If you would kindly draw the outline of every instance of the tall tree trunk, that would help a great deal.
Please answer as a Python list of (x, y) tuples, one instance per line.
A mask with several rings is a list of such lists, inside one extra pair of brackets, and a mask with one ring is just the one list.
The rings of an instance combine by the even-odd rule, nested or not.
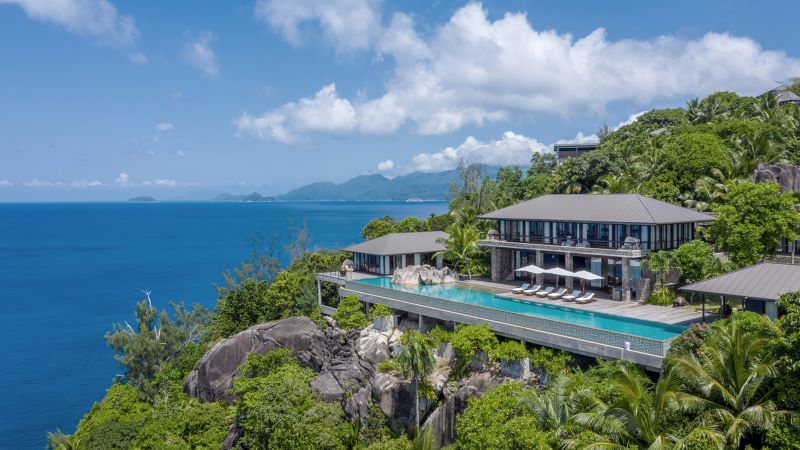
[(463, 261), (463, 263), (467, 271), (468, 275), (468, 279), (471, 280), (471, 271), (469, 267), (469, 263), (467, 258), (466, 257), (462, 257)]

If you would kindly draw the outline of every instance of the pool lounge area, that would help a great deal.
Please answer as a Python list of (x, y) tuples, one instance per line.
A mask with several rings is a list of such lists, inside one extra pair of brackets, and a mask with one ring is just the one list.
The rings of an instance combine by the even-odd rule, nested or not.
[(497, 333), (504, 336), (588, 356), (631, 361), (656, 371), (660, 370), (671, 340), (684, 330), (685, 326), (614, 315), (562, 305), (557, 301), (526, 297), (514, 298), (501, 288), (463, 282), (447, 285), (400, 286), (392, 284), (390, 277), (361, 275), (343, 279), (335, 274), (318, 274), (317, 279), (321, 282), (332, 282), (339, 285), (340, 295), (355, 294), (368, 304), (383, 304), (396, 310), (449, 322), (468, 324), (487, 324)]

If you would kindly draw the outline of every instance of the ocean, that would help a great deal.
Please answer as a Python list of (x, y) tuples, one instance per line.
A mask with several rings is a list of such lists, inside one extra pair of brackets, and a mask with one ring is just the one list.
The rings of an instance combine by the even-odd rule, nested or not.
[(444, 213), (448, 208), (445, 202), (404, 203), (395, 202), (161, 203), (92, 203), (0, 204), (0, 377), (4, 387), (0, 399), (0, 449), (44, 448), (47, 431), (73, 432), (80, 418), (100, 398), (120, 371), (102, 337), (113, 323), (132, 319), (135, 303), (143, 298), (142, 289), (151, 290), (154, 303), (164, 308), (171, 299), (213, 307), (217, 298), (212, 284), (222, 282), (221, 272), (234, 267), (251, 253), (253, 236), (285, 238), (290, 223), (307, 224), (311, 237), (310, 248), (332, 248), (360, 241), (360, 229), (372, 218), (387, 215), (397, 218)]

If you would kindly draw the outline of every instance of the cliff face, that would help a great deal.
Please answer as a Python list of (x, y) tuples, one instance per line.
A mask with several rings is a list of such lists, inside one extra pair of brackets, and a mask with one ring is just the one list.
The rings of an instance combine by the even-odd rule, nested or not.
[(781, 164), (772, 165), (768, 164), (759, 164), (754, 173), (754, 182), (760, 182), (771, 181), (779, 184), (781, 188), (781, 193), (790, 192), (800, 192), (800, 166)]
[[(290, 348), (302, 366), (312, 368), (320, 374), (311, 382), (312, 391), (323, 401), (340, 403), (348, 419), (360, 418), (366, 421), (370, 401), (379, 406), (394, 432), (411, 431), (414, 425), (414, 388), (411, 382), (393, 373), (379, 373), (376, 368), (380, 362), (397, 354), (400, 348), (399, 340), (401, 333), (397, 327), (381, 331), (371, 326), (361, 330), (346, 332), (332, 326), (323, 330), (307, 317), (296, 317), (256, 325), (216, 344), (201, 359), (197, 369), (191, 372), (184, 384), (184, 390), (191, 396), (205, 402), (220, 400), (230, 402), (236, 400), (228, 391), (249, 353), (261, 354), (282, 347)], [(464, 410), (470, 397), (482, 395), (490, 387), (508, 379), (500, 376), (496, 369), (482, 369), (461, 380), (448, 382), (451, 364), (449, 353), (443, 351), (437, 358), (437, 367), (428, 380), (441, 401), (435, 409), (434, 403), (420, 397), (420, 417), (432, 426), (435, 441), (441, 445), (453, 444), (456, 416)], [(226, 442), (226, 448), (233, 448), (240, 431), (232, 428)], [(528, 383), (535, 383), (536, 379), (528, 379)]]

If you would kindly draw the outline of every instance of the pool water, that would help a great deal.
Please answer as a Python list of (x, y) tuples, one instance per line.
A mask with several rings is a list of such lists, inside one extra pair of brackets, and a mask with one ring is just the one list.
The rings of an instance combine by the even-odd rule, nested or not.
[(547, 300), (531, 301), (531, 297), (524, 297), (524, 301), (499, 296), (483, 288), (463, 284), (451, 285), (432, 285), (404, 286), (392, 284), (390, 277), (378, 277), (359, 280), (356, 282), (453, 301), (477, 305), (500, 310), (523, 314), (626, 334), (660, 340), (674, 338), (686, 328), (680, 326), (629, 318), (565, 307), (547, 303)]

